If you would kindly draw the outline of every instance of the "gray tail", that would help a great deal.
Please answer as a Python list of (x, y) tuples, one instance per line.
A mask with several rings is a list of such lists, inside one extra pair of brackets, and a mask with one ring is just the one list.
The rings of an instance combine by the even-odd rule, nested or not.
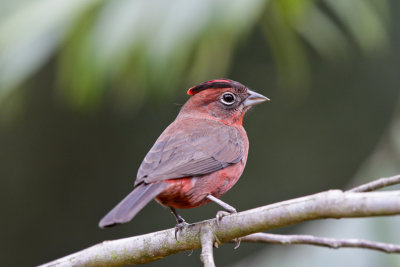
[(110, 227), (119, 224), (125, 223), (129, 221), (146, 205), (155, 197), (164, 190), (168, 186), (164, 183), (156, 183), (152, 184), (142, 184), (138, 186), (107, 214), (103, 217), (99, 223), (100, 228)]

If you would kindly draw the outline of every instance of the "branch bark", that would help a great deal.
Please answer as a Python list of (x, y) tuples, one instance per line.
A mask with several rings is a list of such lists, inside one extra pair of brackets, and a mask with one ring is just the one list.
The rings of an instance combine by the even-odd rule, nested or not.
[(65, 257), (41, 266), (119, 266), (145, 263), (157, 260), (166, 256), (187, 250), (192, 250), (201, 247), (201, 237), (202, 229), (210, 229), (214, 239), (221, 243), (226, 243), (236, 238), (293, 224), (316, 219), (362, 217), (400, 215), (400, 191), (372, 192), (361, 193), (355, 192), (343, 192), (339, 190), (331, 190), (325, 192), (281, 202), (233, 214), (225, 217), (217, 224), (215, 219), (204, 221), (190, 225), (182, 230), (178, 242), (174, 236), (174, 229), (170, 229), (133, 237), (111, 241), (106, 241)]
[(211, 228), (209, 227), (205, 227), (201, 229), (200, 233), (200, 237), (202, 249), (201, 258), (204, 264), (204, 267), (215, 267), (214, 259), (213, 254), (213, 250), (214, 236)]

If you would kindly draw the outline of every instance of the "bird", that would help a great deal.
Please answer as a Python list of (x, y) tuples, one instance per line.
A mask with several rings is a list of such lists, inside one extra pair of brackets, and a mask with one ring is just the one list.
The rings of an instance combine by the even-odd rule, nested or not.
[(99, 227), (104, 228), (128, 222), (153, 199), (164, 206), (169, 207), (176, 220), (175, 237), (178, 231), (187, 225), (186, 221), (177, 213), (176, 209), (185, 209), (197, 207), (212, 202), (221, 206), (224, 210), (217, 213), (217, 222), (227, 215), (236, 212), (235, 208), (218, 198), (224, 194), (236, 183), (242, 174), (248, 157), (249, 143), (243, 124), (244, 115), (253, 106), (269, 100), (268, 98), (251, 90), (239, 82), (224, 78), (220, 78), (204, 82), (190, 88), (187, 92), (190, 97), (180, 110), (175, 120), (161, 134), (145, 157), (138, 170), (137, 176), (132, 191), (99, 221)]

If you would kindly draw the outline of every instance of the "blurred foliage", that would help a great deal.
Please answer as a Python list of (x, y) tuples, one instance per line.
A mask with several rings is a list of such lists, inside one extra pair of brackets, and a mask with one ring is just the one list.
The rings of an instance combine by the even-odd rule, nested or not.
[(121, 0), (117, 1), (87, 0), (62, 0), (58, 1), (46, 0), (29, 1), (1, 0), (0, 6), (0, 101), (12, 90), (18, 88), (30, 77), (41, 70), (51, 59), (55, 59), (57, 76), (57, 92), (60, 97), (76, 107), (91, 107), (99, 105), (106, 94), (120, 103), (137, 101), (149, 94), (167, 95), (175, 88), (187, 87), (203, 80), (226, 75), (236, 48), (257, 27), (261, 28), (267, 42), (266, 46), (274, 56), (281, 85), (300, 97), (309, 78), (307, 48), (311, 47), (325, 59), (334, 61), (339, 57), (345, 57), (352, 46), (358, 46), (362, 53), (373, 54), (385, 47), (388, 40), (389, 9), (387, 0), (237, 0), (233, 1), (225, 0), (176, 0), (172, 1), (152, 0)]

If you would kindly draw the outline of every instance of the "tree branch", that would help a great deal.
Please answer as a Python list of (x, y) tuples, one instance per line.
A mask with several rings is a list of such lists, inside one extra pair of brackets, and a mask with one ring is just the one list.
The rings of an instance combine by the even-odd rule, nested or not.
[(304, 244), (335, 248), (335, 249), (345, 247), (358, 248), (362, 248), (380, 251), (388, 253), (400, 253), (400, 245), (391, 244), (357, 239), (339, 239), (322, 237), (318, 237), (310, 235), (284, 235), (264, 233), (256, 233), (241, 238), (241, 242), (262, 243), (268, 243), (286, 245), (300, 244)]
[(394, 176), (385, 178), (381, 178), (373, 181), (356, 187), (349, 190), (347, 191), (350, 192), (366, 192), (375, 191), (375, 190), (394, 185), (400, 183), (400, 175), (398, 175)]
[(204, 221), (190, 225), (182, 230), (178, 242), (174, 236), (174, 229), (170, 229), (134, 237), (111, 241), (107, 241), (41, 266), (116, 266), (138, 264), (154, 261), (169, 255), (188, 250), (198, 249), (201, 245), (201, 230), (207, 227), (212, 231), (215, 239), (220, 243), (226, 243), (236, 238), (259, 232), (265, 231), (310, 220), (329, 218), (365, 217), (374, 216), (384, 216), (400, 214), (400, 191), (370, 192), (365, 193), (349, 192), (343, 192), (339, 190), (332, 190), (324, 192), (249, 210), (226, 216), (217, 224), (215, 219)]
[(207, 226), (201, 229), (200, 233), (200, 237), (202, 249), (202, 252), (200, 257), (204, 264), (204, 267), (215, 267), (214, 259), (213, 254), (213, 250), (214, 236), (211, 228)]

